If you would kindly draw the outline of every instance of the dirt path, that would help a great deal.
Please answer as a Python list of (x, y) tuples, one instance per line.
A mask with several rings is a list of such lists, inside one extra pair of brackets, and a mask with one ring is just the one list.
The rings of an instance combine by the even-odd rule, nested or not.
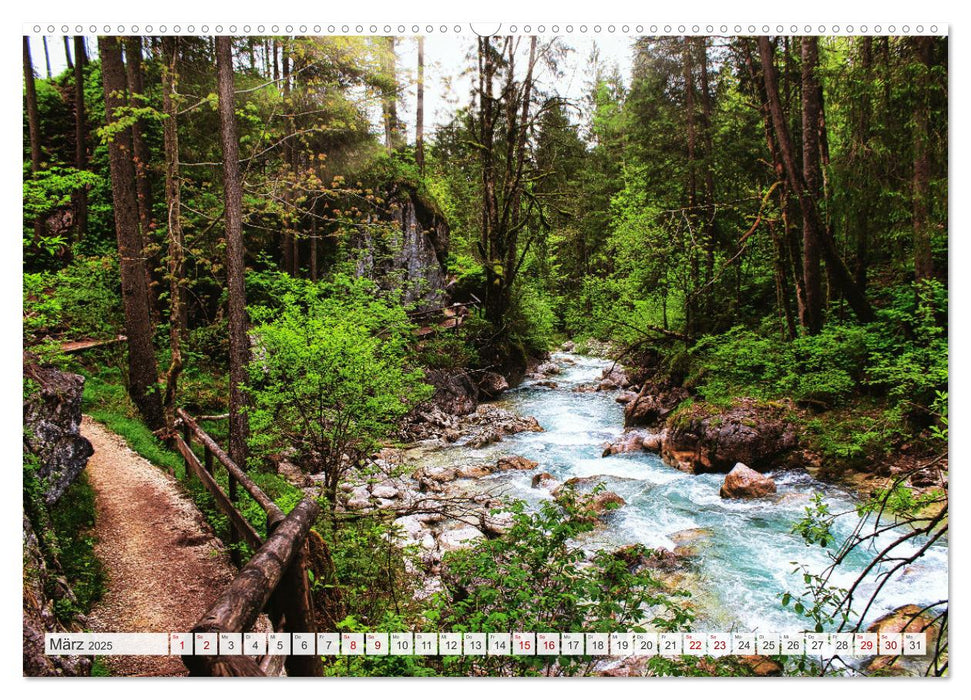
[[(179, 489), (174, 479), (131, 450), (121, 438), (85, 415), (81, 432), (92, 444), (95, 451), (87, 466), (88, 478), (96, 494), (96, 552), (106, 566), (109, 578), (106, 594), (88, 616), (91, 631), (116, 632), (161, 632), (188, 631), (202, 615), (233, 576), (235, 571), (223, 547), (192, 502)], [(178, 657), (116, 657), (105, 657), (113, 675), (185, 675), (186, 670)]]

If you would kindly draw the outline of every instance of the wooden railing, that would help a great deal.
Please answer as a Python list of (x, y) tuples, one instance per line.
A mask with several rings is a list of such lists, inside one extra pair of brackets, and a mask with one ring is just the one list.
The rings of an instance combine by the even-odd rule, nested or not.
[[(229, 519), (231, 547), (235, 563), (240, 564), (238, 543), (243, 540), (256, 552), (191, 631), (194, 633), (239, 633), (251, 630), (262, 612), (267, 612), (274, 631), (316, 633), (316, 623), (307, 572), (307, 537), (321, 509), (312, 499), (304, 499), (287, 516), (186, 412), (180, 409), (176, 412), (182, 424), (182, 435), (176, 435), (173, 439), (189, 470), (213, 497), (216, 505)], [(273, 664), (282, 659), (288, 676), (319, 676), (323, 674), (319, 656), (197, 656), (184, 656), (183, 661), (192, 676), (271, 676)], [(240, 485), (266, 513), (266, 541), (235, 506)], [(215, 475), (216, 462), (227, 470), (228, 493), (222, 490)], [(204, 456), (201, 462), (192, 448), (193, 439), (204, 447)]]

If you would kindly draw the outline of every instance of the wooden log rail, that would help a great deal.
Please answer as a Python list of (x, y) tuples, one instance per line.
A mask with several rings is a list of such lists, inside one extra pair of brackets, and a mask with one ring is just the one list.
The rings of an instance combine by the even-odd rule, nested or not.
[[(309, 586), (299, 584), (306, 581), (306, 567), (303, 552), (309, 531), (319, 512), (319, 507), (313, 500), (305, 499), (285, 518), (193, 629), (193, 633), (243, 632), (251, 629), (260, 613), (269, 605), (285, 622), (286, 632), (316, 632), (309, 594)], [(261, 662), (250, 656), (198, 656), (182, 657), (191, 675), (212, 676), (266, 676)], [(321, 662), (318, 656), (289, 656), (284, 663), (290, 676), (321, 676)]]
[[(217, 506), (229, 519), (233, 557), (236, 564), (241, 563), (237, 545), (241, 538), (255, 550), (254, 555), (192, 631), (240, 633), (250, 630), (261, 612), (267, 612), (274, 629), (289, 632), (317, 632), (307, 569), (307, 536), (320, 511), (319, 506), (312, 499), (304, 499), (287, 516), (258, 486), (184, 410), (180, 409), (176, 412), (182, 422), (183, 435), (175, 435), (173, 439), (189, 470), (212, 495)], [(281, 657), (264, 657), (262, 661), (250, 656), (187, 656), (182, 658), (191, 675), (220, 676), (266, 676), (269, 664)], [(237, 483), (264, 509), (267, 519), (267, 537), (266, 542), (236, 507)], [(289, 656), (283, 661), (289, 676), (318, 676), (323, 674), (319, 656)], [(226, 469), (228, 474), (228, 493), (224, 492), (215, 479), (214, 459)], [(200, 461), (191, 446), (194, 439), (204, 446), (204, 462)]]

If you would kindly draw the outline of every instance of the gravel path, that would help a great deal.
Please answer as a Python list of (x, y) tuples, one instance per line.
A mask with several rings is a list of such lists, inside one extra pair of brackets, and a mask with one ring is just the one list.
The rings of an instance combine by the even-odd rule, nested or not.
[[(93, 632), (160, 632), (189, 631), (233, 577), (235, 571), (224, 548), (189, 498), (184, 495), (173, 478), (131, 450), (122, 438), (85, 415), (81, 432), (92, 444), (95, 451), (87, 466), (88, 478), (96, 494), (96, 553), (105, 564), (109, 577), (106, 594), (89, 615), (89, 626)], [(109, 656), (106, 661), (113, 675), (126, 676), (140, 675), (163, 676), (187, 675), (179, 657)]]

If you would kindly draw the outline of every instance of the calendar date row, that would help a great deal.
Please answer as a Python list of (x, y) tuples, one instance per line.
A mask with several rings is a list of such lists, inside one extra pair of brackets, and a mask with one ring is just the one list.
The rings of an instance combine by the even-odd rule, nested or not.
[(921, 633), (886, 634), (862, 633), (649, 633), (631, 632), (597, 633), (512, 632), (504, 633), (426, 633), (422, 632), (314, 633), (255, 633), (71, 633), (46, 635), (46, 653), (53, 655), (267, 655), (376, 656), (399, 655), (450, 656), (722, 656), (726, 655), (841, 656), (922, 656), (927, 654), (926, 634)]

